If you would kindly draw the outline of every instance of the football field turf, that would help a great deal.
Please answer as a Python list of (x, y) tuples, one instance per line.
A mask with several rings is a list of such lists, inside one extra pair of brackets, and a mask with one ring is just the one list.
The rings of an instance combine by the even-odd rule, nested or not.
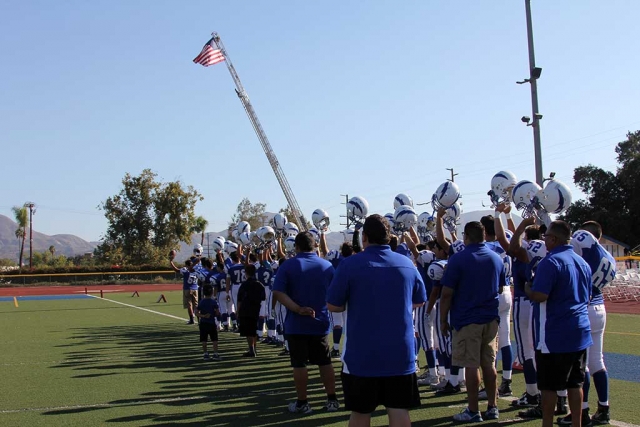
[[(102, 299), (83, 295), (74, 299), (19, 298), (17, 308), (12, 298), (0, 300), (0, 324), (2, 328), (0, 426), (27, 426), (40, 424), (49, 426), (126, 425), (138, 426), (159, 425), (273, 426), (281, 425), (332, 426), (346, 425), (348, 412), (325, 413), (322, 408), (325, 398), (316, 368), (310, 368), (309, 400), (314, 412), (308, 415), (292, 415), (286, 412), (286, 406), (295, 396), (288, 358), (276, 355), (281, 349), (261, 345), (257, 359), (244, 359), (245, 343), (236, 333), (220, 333), (221, 362), (203, 361), (197, 327), (185, 325), (180, 292), (165, 292), (168, 303), (156, 303), (159, 292), (140, 292), (140, 298), (123, 293), (109, 293)], [(611, 375), (610, 398), (614, 426), (640, 425), (640, 409), (637, 402), (640, 389), (640, 316), (609, 314), (605, 339), (605, 359)], [(411, 412), (413, 424), (427, 426), (454, 425), (451, 416), (465, 407), (466, 394), (438, 397), (422, 386), (422, 407)], [(500, 421), (487, 421), (483, 424), (514, 424), (538, 427), (540, 420), (524, 421), (517, 418), (518, 409), (509, 407), (509, 399), (499, 399)], [(513, 394), (520, 394), (524, 389), (522, 373), (514, 371)], [(386, 417), (382, 409), (374, 414), (372, 425), (386, 425)], [(591, 385), (591, 412), (596, 409), (596, 391)], [(338, 374), (340, 362), (333, 363)], [(338, 395), (341, 400), (341, 388), (338, 380)], [(382, 342), (385, 337), (371, 337)]]

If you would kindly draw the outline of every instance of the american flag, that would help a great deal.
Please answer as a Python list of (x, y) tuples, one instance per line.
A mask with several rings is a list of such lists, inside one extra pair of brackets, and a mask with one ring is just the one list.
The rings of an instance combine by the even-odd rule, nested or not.
[(195, 63), (200, 64), (206, 67), (216, 64), (225, 60), (225, 58), (220, 49), (215, 48), (214, 42), (212, 37), (205, 45), (202, 50), (198, 56), (192, 61)]

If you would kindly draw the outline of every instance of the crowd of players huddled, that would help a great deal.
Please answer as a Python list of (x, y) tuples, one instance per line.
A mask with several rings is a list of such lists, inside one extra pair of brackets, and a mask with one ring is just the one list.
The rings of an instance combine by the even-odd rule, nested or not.
[[(457, 236), (461, 209), (459, 188), (451, 181), (439, 186), (432, 198), (433, 213), (416, 214), (412, 199), (404, 193), (394, 198), (394, 212), (383, 216), (390, 233), (387, 245), (391, 251), (409, 258), (422, 278), (426, 299), (413, 308), (414, 356), (417, 385), (429, 387), (439, 395), (462, 393), (467, 385), (466, 376), (481, 368), (485, 387), (470, 386), (475, 396), (469, 396), (469, 407), (455, 417), (459, 422), (498, 418), (496, 397), (512, 396), (512, 367), (524, 370), (525, 389), (511, 404), (522, 409), (518, 416), (525, 418), (541, 418), (546, 426), (555, 414), (559, 425), (578, 425), (605, 424), (609, 423), (608, 376), (603, 360), (602, 345), (606, 315), (602, 290), (615, 278), (615, 259), (598, 243), (603, 231), (596, 222), (587, 222), (572, 234), (565, 222), (551, 220), (551, 215), (563, 213), (571, 202), (571, 194), (565, 185), (553, 179), (548, 180), (543, 188), (530, 181), (517, 182), (513, 174), (502, 170), (492, 177), (490, 196), (495, 212), (469, 227), (468, 236)], [(289, 355), (286, 322), (289, 309), (281, 303), (282, 293), (272, 292), (279, 267), (302, 252), (295, 241), (300, 229), (281, 214), (277, 214), (270, 223), (252, 232), (248, 223), (242, 220), (231, 232), (232, 239), (216, 238), (213, 243), (215, 259), (204, 257), (202, 245), (196, 245), (193, 255), (181, 269), (174, 265), (175, 251), (170, 254), (171, 264), (184, 278), (183, 303), (192, 325), (199, 321), (205, 359), (221, 360), (217, 347), (218, 331), (238, 332), (247, 338), (248, 349), (244, 357), (257, 357), (257, 342), (284, 348), (279, 355)], [(355, 227), (344, 231), (345, 241), (338, 249), (330, 250), (325, 239), (330, 223), (328, 213), (318, 208), (312, 214), (313, 227), (307, 231), (313, 238), (315, 255), (330, 262), (336, 272), (344, 260), (363, 252), (363, 226), (369, 214), (366, 199), (354, 196), (347, 204), (348, 216)], [(481, 344), (496, 347), (490, 364), (495, 365), (495, 351), (501, 353), (502, 377), (498, 384), (494, 369), (487, 369), (484, 352), (478, 359), (480, 363), (467, 362), (464, 347), (486, 336), (494, 339)], [(501, 264), (497, 269), (501, 281), (495, 295), (487, 284), (488, 294), (475, 290), (483, 287), (483, 252), (487, 249), (498, 255)], [(333, 311), (330, 315), (333, 342), (329, 356), (340, 359), (340, 341), (349, 316), (347, 311)], [(589, 413), (588, 396), (591, 377), (598, 396), (598, 408), (592, 418)], [(519, 210), (523, 219), (517, 227), (511, 215), (512, 208)], [(424, 352), (427, 365), (422, 371), (417, 363), (420, 350)], [(488, 400), (487, 412), (480, 413), (477, 401)], [(483, 332), (470, 331), (470, 326), (489, 325)], [(511, 345), (511, 324), (517, 345)], [(208, 353), (208, 341), (213, 341), (213, 354)], [(490, 330), (495, 310), (495, 334)], [(335, 399), (335, 393), (329, 393), (329, 402)], [(389, 283), (389, 292), (393, 292), (394, 283)], [(330, 410), (338, 408), (337, 400)], [(478, 240), (476, 230), (482, 230)]]

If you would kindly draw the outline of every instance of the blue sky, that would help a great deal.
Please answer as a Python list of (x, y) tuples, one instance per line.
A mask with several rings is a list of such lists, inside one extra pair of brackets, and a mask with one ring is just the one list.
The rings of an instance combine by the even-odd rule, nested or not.
[[(49, 234), (68, 233), (96, 241), (106, 229), (106, 220), (96, 206), (120, 189), (122, 176), (151, 168), (164, 180), (178, 179), (197, 188), (205, 197), (196, 210), (210, 221), (210, 231), (222, 230), (244, 196), (274, 212), (287, 204), (238, 98), (224, 63), (206, 69), (191, 62), (214, 30), (219, 32), (305, 215), (320, 207), (328, 210), (335, 225), (343, 211), (341, 193), (366, 197), (373, 212), (390, 212), (394, 195), (404, 191), (419, 202), (426, 201), (454, 167), (466, 211), (481, 209), (492, 174), (505, 168), (521, 179), (535, 179), (532, 130), (520, 123), (520, 116), (531, 115), (529, 86), (514, 83), (529, 75), (523, 0), (363, 2), (239, 1), (4, 1), (0, 3), (0, 129), (4, 183), (0, 199), (0, 214), (11, 216), (11, 206), (33, 200), (39, 207), (33, 223), (36, 230)], [(573, 168), (589, 163), (615, 171), (615, 145), (630, 131), (640, 129), (636, 16), (640, 15), (640, 1), (534, 0), (532, 4), (537, 65), (544, 69), (539, 84), (544, 174), (555, 171), (558, 178), (572, 185)]]

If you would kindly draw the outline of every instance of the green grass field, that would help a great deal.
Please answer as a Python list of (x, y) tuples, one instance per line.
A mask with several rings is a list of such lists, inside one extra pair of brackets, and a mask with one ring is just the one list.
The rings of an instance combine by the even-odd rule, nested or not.
[[(248, 360), (239, 356), (245, 351), (244, 341), (235, 334), (221, 332), (220, 351), (225, 360), (218, 362), (203, 362), (196, 327), (184, 325), (184, 321), (94, 298), (73, 300), (21, 301), (17, 309), (12, 302), (0, 302), (0, 316), (2, 331), (0, 426), (83, 426), (103, 424), (142, 426), (175, 425), (262, 426), (287, 425), (330, 426), (346, 425), (347, 412), (325, 413), (320, 409), (325, 398), (316, 369), (310, 371), (310, 401), (315, 413), (302, 416), (292, 416), (286, 412), (286, 404), (295, 397), (288, 359), (277, 355), (278, 349), (268, 346), (259, 347), (259, 358)], [(451, 416), (465, 407), (466, 395), (438, 397), (424, 389), (421, 408), (412, 412), (413, 424), (427, 426), (452, 425)], [(637, 316), (609, 314), (604, 351), (640, 355), (640, 324)], [(612, 418), (623, 423), (640, 424), (640, 415), (635, 398), (640, 394), (640, 383), (611, 380)], [(185, 317), (179, 292), (166, 293), (168, 303), (155, 303), (159, 293), (141, 293), (138, 299), (126, 294), (104, 294), (106, 298), (180, 317)], [(502, 416), (498, 424), (515, 423), (528, 426), (541, 425), (539, 420), (525, 422), (517, 419), (517, 410), (510, 408), (508, 400), (498, 400)], [(514, 394), (520, 394), (524, 389), (522, 373), (514, 373)], [(384, 411), (375, 412), (373, 425), (387, 425)], [(592, 387), (592, 408), (596, 407), (596, 393)], [(337, 373), (341, 363), (335, 362)]]

